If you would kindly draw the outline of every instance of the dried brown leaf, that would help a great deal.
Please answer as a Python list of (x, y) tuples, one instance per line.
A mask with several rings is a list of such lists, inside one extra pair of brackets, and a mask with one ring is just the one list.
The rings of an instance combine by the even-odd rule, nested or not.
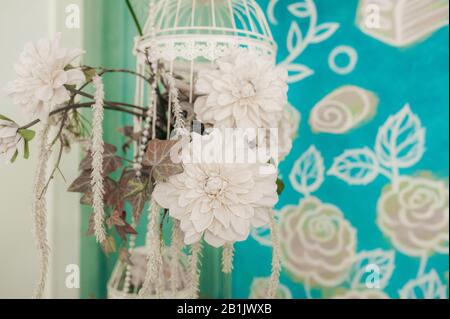
[(174, 147), (180, 141), (174, 140), (157, 140), (157, 139), (149, 142), (143, 164), (147, 166), (151, 166), (153, 177), (156, 181), (164, 181), (168, 178), (173, 175), (179, 174), (183, 172), (183, 167), (179, 158), (179, 154)]

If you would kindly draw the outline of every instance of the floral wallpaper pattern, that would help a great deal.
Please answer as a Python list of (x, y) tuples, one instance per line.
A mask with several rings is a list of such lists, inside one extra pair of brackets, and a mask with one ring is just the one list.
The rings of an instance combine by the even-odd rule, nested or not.
[[(449, 245), (448, 122), (448, 0), (352, 0), (340, 1), (318, 0), (259, 0), (260, 4), (266, 11), (275, 38), (279, 46), (279, 63), (288, 68), (290, 87), (289, 99), (299, 123), (298, 133), (291, 152), (280, 166), (285, 188), (276, 207), (282, 250), (283, 270), (278, 298), (448, 298)], [(252, 239), (238, 245), (235, 260), (240, 266), (233, 276), (233, 296), (239, 298), (264, 296), (270, 267), (271, 239), (267, 228), (252, 232)]]

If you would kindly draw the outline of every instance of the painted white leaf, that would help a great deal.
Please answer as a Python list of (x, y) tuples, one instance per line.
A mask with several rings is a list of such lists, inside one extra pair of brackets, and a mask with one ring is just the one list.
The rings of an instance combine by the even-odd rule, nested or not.
[(417, 163), (422, 157), (425, 150), (425, 128), (422, 127), (420, 120), (411, 110), (407, 103), (398, 113), (389, 117), (383, 126), (379, 129), (376, 140), (375, 149), (380, 163), (388, 167), (394, 167), (403, 168), (410, 167)]
[[(263, 227), (253, 228), (251, 231), (250, 236), (261, 245), (271, 247), (272, 245), (272, 241), (269, 226), (261, 226)], [(274, 212), (275, 216), (275, 220), (277, 223), (280, 217), (280, 211), (275, 210)]]
[(275, 16), (275, 7), (279, 0), (270, 0), (270, 1), (267, 7), (267, 15), (268, 19), (271, 24), (276, 25), (278, 24), (278, 22)]
[(288, 9), (291, 14), (299, 18), (305, 18), (309, 17), (311, 13), (310, 12), (307, 2), (297, 2), (299, 3), (295, 3), (288, 6)]
[(366, 185), (374, 180), (378, 176), (379, 170), (378, 162), (375, 154), (368, 148), (366, 147), (362, 149), (347, 150), (342, 154), (335, 158), (332, 167), (328, 170), (327, 175), (336, 176), (351, 185)]
[(323, 41), (327, 39), (333, 35), (339, 27), (339, 23), (323, 23), (316, 28), (315, 31), (314, 37), (311, 39), (311, 43), (318, 43)]
[(381, 0), (360, 0), (357, 15), (357, 24), (361, 30), (369, 36), (395, 47), (406, 47), (416, 43), (431, 35), (437, 30), (449, 24), (449, 0)]
[(262, 226), (264, 227), (254, 228), (252, 229), (250, 234), (253, 239), (263, 246), (267, 246), (271, 247), (272, 246), (272, 242), (270, 234), (270, 230), (268, 226)]
[(395, 253), (393, 250), (387, 251), (380, 249), (369, 251), (361, 251), (356, 257), (349, 275), (349, 282), (352, 289), (384, 289), (392, 275), (395, 267)]
[(324, 178), (324, 167), (322, 155), (320, 153), (313, 145), (307, 151), (300, 156), (294, 164), (291, 172), (289, 176), (290, 181), (294, 189), (305, 196), (310, 194), (315, 191), (320, 187), (323, 182)]
[(400, 298), (405, 299), (446, 299), (446, 287), (442, 283), (438, 275), (434, 269), (427, 274), (416, 279), (411, 280), (407, 282), (405, 286), (399, 291)]
[(295, 50), (297, 46), (301, 45), (303, 38), (302, 32), (297, 22), (293, 21), (292, 21), (287, 37), (287, 48), (290, 53)]
[(297, 64), (290, 64), (286, 66), (286, 68), (288, 72), (288, 83), (292, 83), (300, 81), (314, 74), (314, 71), (305, 65)]

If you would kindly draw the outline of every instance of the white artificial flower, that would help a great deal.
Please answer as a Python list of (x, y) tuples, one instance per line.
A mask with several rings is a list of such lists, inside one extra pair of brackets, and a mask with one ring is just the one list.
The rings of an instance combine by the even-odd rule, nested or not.
[(6, 90), (7, 95), (11, 97), (16, 105), (22, 107), (24, 112), (33, 117), (37, 117), (46, 123), (50, 112), (63, 103), (68, 101), (70, 98), (69, 92), (64, 85), (79, 85), (85, 80), (85, 76), (81, 70), (67, 68), (73, 60), (81, 55), (84, 51), (77, 49), (73, 49), (59, 48), (61, 34), (57, 34), (52, 40), (46, 39), (42, 39), (35, 43), (27, 43), (15, 67), (18, 78), (7, 85)]
[[(231, 152), (230, 145), (219, 130), (215, 129), (209, 135), (203, 136), (193, 132), (192, 141), (187, 147), (187, 153), (183, 149), (182, 158), (184, 172), (170, 177), (167, 182), (157, 184), (152, 196), (161, 207), (169, 209), (170, 216), (181, 221), (180, 227), (184, 233), (185, 244), (191, 244), (197, 242), (204, 236), (205, 241), (215, 247), (219, 247), (223, 244), (246, 240), (252, 227), (260, 227), (269, 224), (271, 210), (278, 200), (276, 181), (277, 176), (275, 168), (264, 160), (251, 163), (224, 162), (221, 152), (211, 152), (211, 146), (218, 146), (227, 152)], [(200, 155), (200, 145), (194, 145), (200, 141), (209, 157), (209, 161), (205, 160), (204, 154)], [(255, 152), (250, 148), (248, 152)]]
[(10, 162), (14, 157), (17, 153), (22, 154), (25, 146), (23, 137), (17, 132), (19, 128), (17, 124), (11, 121), (0, 119), (0, 155), (4, 155), (6, 162)]
[(207, 69), (199, 71), (198, 78), (196, 82), (196, 92), (199, 96), (195, 102), (194, 109), (198, 119), (203, 122), (219, 127), (260, 128), (267, 128), (276, 127), (283, 114), (283, 109), (287, 102), (287, 71), (275, 66), (272, 61), (247, 50), (240, 49), (233, 51), (228, 55), (218, 60), (214, 69)]

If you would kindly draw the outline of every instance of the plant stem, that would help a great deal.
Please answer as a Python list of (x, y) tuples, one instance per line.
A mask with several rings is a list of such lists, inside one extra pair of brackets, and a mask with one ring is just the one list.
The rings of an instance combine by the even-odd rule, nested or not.
[[(86, 103), (74, 104), (68, 105), (62, 108), (55, 110), (50, 113), (50, 116), (66, 111), (74, 109), (83, 108), (87, 108), (91, 107), (94, 102), (88, 102)], [(145, 115), (141, 113), (134, 112), (124, 108), (118, 107), (120, 106), (105, 105), (104, 108), (110, 110), (122, 112), (139, 117), (145, 117)], [(42, 121), (39, 119), (37, 119), (19, 128), (20, 129), (27, 129), (37, 124)]]
[[(150, 79), (146, 77), (144, 75), (134, 71), (126, 69), (115, 69), (98, 67), (82, 66), (80, 67), (83, 69), (94, 69), (99, 70), (98, 76), (102, 76), (107, 73), (125, 73), (134, 75), (143, 79), (148, 83), (150, 84)], [(79, 91), (83, 90), (86, 86), (92, 83), (92, 79), (83, 84), (80, 88)]]
[[(123, 102), (118, 102), (106, 101), (105, 99), (104, 104), (106, 105), (115, 107), (118, 106), (123, 106), (137, 109), (142, 111), (146, 111), (147, 109), (143, 107), (138, 106), (131, 104)], [(89, 98), (94, 99), (94, 96), (90, 94), (84, 92), (73, 88), (67, 87), (68, 90), (76, 95), (78, 95)]]
[(125, 0), (128, 8), (136, 26), (138, 32), (140, 36), (143, 36), (142, 28), (141, 27), (135, 12), (130, 2), (130, 0)]
[(428, 255), (426, 254), (425, 254), (421, 256), (420, 261), (417, 277), (418, 278), (424, 275), (425, 272), (428, 259)]

